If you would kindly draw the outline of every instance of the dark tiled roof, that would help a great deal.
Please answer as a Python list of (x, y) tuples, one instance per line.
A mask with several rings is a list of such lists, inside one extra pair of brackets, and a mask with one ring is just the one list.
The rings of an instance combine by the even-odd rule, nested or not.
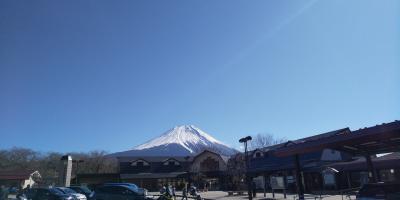
[(395, 121), (393, 122), (379, 125), (354, 131), (350, 131), (348, 128), (339, 130), (321, 135), (314, 136), (300, 140), (295, 141), (292, 145), (288, 145), (284, 148), (279, 149), (274, 153), (278, 156), (287, 156), (317, 151), (328, 148), (350, 153), (354, 155), (373, 154), (388, 152), (395, 152), (399, 150), (400, 146), (400, 121)]
[(142, 156), (140, 157), (121, 157), (118, 159), (122, 160), (127, 161), (144, 160), (148, 162), (163, 162), (169, 159), (173, 159), (178, 161), (181, 162), (186, 162), (191, 161), (193, 157), (190, 157), (188, 160), (187, 157), (183, 157), (159, 156)]
[(316, 140), (318, 140), (335, 136), (340, 135), (346, 134), (350, 134), (351, 132), (349, 128), (343, 128), (341, 129), (340, 129), (324, 133), (300, 139), (293, 141), (293, 143), (297, 144), (301, 143), (308, 142)]
[(321, 139), (323, 138), (327, 138), (343, 134), (347, 134), (351, 133), (350, 129), (348, 128), (342, 128), (344, 129), (339, 129), (337, 130), (324, 133), (316, 135), (291, 141), (286, 141), (288, 142), (273, 145), (262, 148), (258, 148), (251, 151), (249, 151), (249, 155), (251, 155), (258, 150), (265, 152), (276, 150), (282, 148), (289, 146), (293, 144), (298, 144), (306, 142), (308, 142)]
[(159, 178), (171, 178), (182, 177), (187, 173), (185, 172), (173, 172), (169, 173), (146, 173), (128, 174), (122, 174), (120, 175), (121, 179), (137, 179), (142, 178), (140, 179), (146, 178), (144, 179)]
[(125, 162), (131, 162), (137, 160), (142, 160), (153, 163), (156, 162), (163, 162), (167, 160), (171, 159), (175, 160), (179, 162), (191, 162), (196, 158), (205, 152), (209, 152), (220, 156), (226, 163), (230, 157), (222, 155), (219, 154), (209, 150), (205, 150), (193, 156), (136, 156), (118, 157), (119, 160)]

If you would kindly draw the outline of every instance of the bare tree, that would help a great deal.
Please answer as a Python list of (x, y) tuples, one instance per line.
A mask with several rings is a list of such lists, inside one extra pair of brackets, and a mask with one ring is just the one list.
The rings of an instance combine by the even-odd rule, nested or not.
[(71, 153), (73, 159), (80, 159), (84, 161), (79, 167), (78, 173), (114, 173), (118, 172), (118, 163), (116, 159), (115, 158), (111, 158), (106, 156), (108, 153), (105, 151), (92, 151), (88, 153)]
[(32, 168), (36, 168), (39, 163), (38, 161), (40, 157), (40, 154), (30, 149), (13, 147), (9, 150), (1, 150), (0, 153), (0, 163), (1, 169), (8, 170), (29, 170)]
[[(0, 150), (0, 171), (37, 171), (41, 174), (42, 180), (44, 184), (52, 184), (56, 183), (58, 175), (58, 170), (60, 159), (63, 154), (56, 152), (43, 153), (29, 149), (16, 147), (6, 150)], [(79, 165), (78, 173), (114, 173), (118, 172), (118, 164), (116, 159), (107, 157), (107, 152), (103, 151), (94, 151), (87, 153), (70, 153), (74, 159), (80, 159), (85, 161)], [(74, 165), (73, 169), (75, 174), (76, 166)]]
[(230, 180), (229, 181), (230, 185), (227, 187), (231, 190), (238, 190), (242, 189), (243, 185), (243, 181), (245, 177), (245, 161), (244, 154), (242, 153), (238, 153), (234, 155), (228, 160), (227, 167), (227, 172)]
[(274, 135), (270, 134), (266, 133), (268, 134), (258, 134), (254, 136), (249, 145), (249, 149), (252, 150), (259, 148), (262, 148), (278, 144), (286, 142), (288, 140), (285, 138), (276, 138)]

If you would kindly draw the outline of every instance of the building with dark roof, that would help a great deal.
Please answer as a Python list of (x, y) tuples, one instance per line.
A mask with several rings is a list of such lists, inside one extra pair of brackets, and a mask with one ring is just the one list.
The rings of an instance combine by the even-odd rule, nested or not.
[[(352, 131), (348, 128), (339, 129), (334, 131), (280, 144), (250, 152), (251, 157), (249, 167), (249, 173), (254, 177), (260, 177), (257, 179), (263, 179), (263, 186), (268, 185), (273, 188), (273, 184), (269, 184), (271, 177), (281, 177), (286, 188), (298, 186), (307, 192), (319, 190), (331, 190), (346, 189), (354, 187), (358, 187), (367, 182), (386, 181), (400, 180), (398, 174), (400, 170), (399, 166), (400, 160), (396, 152), (400, 152), (400, 121), (395, 121), (390, 123), (385, 123), (371, 127)], [(381, 157), (374, 156), (380, 153), (392, 153)]]
[(117, 157), (119, 163), (120, 179), (123, 182), (131, 182), (135, 183), (141, 187), (152, 190), (159, 190), (163, 185), (168, 184), (173, 185), (178, 188), (182, 188), (186, 184), (192, 184), (201, 189), (221, 189), (221, 180), (225, 178), (227, 168), (227, 164), (229, 157), (221, 155), (210, 150), (206, 150), (194, 156), (187, 156), (183, 157), (177, 156), (172, 157), (162, 156), (149, 156), (133, 157), (131, 156)]
[[(280, 157), (290, 156), (296, 159), (296, 173), (297, 179), (302, 180), (303, 166), (299, 163), (297, 158), (303, 154), (319, 151), (328, 148), (348, 153), (358, 159), (359, 161), (347, 164), (347, 169), (354, 167), (361, 161), (365, 161), (364, 166), (368, 169), (365, 171), (356, 171), (356, 172), (347, 170), (341, 171), (331, 167), (329, 167), (334, 174), (331, 173), (329, 177), (331, 183), (336, 183), (335, 186), (340, 188), (344, 186), (344, 179), (347, 179), (347, 188), (363, 185), (365, 183), (373, 183), (380, 182), (384, 176), (391, 174), (383, 175), (384, 171), (381, 171), (374, 165), (380, 163), (376, 158), (377, 154), (400, 152), (400, 121), (396, 121), (388, 123), (383, 123), (378, 125), (349, 132), (345, 134), (339, 134), (300, 143), (279, 149), (275, 154)], [(298, 185), (298, 190), (299, 196), (303, 196), (303, 188), (301, 181)], [(395, 174), (399, 169), (392, 168), (389, 172)], [(386, 162), (400, 162), (400, 160), (391, 159)], [(356, 185), (352, 184), (354, 179), (358, 181)], [(394, 174), (394, 180), (398, 180)], [(358, 158), (363, 156), (364, 160)]]
[[(272, 189), (275, 187), (270, 183), (272, 178), (273, 179), (277, 177), (283, 178), (286, 185), (284, 189), (294, 191), (296, 182), (295, 175), (295, 163), (293, 157), (277, 157), (274, 152), (280, 148), (291, 144), (293, 142), (288, 142), (252, 151), (249, 154), (250, 157), (249, 162), (249, 173), (255, 180), (259, 189), (266, 187), (268, 189)], [(350, 161), (352, 160), (351, 155), (338, 151), (330, 149), (323, 149), (325, 150), (300, 155), (299, 158), (301, 165), (303, 166), (304, 178), (303, 182), (305, 183), (307, 191), (319, 190), (323, 184), (323, 175), (322, 173), (326, 165), (339, 162)], [(311, 137), (308, 139), (313, 139), (317, 137)], [(323, 137), (323, 135), (319, 135), (318, 137)], [(305, 142), (305, 139), (300, 140)]]

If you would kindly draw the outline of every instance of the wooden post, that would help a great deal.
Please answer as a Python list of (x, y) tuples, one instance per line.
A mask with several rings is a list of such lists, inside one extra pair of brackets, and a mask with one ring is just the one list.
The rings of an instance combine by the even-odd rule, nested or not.
[(376, 171), (374, 167), (372, 162), (371, 157), (368, 153), (367, 155), (365, 155), (366, 160), (369, 173), (369, 178), (370, 178), (369, 182), (374, 183), (376, 182)]
[(295, 155), (294, 163), (296, 168), (296, 180), (297, 190), (299, 198), (299, 200), (304, 200), (304, 193), (303, 180), (302, 176), (300, 163), (300, 159), (298, 154)]
[(264, 181), (263, 187), (264, 197), (266, 197), (266, 176), (267, 175), (263, 174), (263, 183)]
[(284, 174), (283, 179), (284, 177), (284, 187), (283, 191), (284, 195), (284, 199), (288, 198), (287, 197), (286, 194), (287, 196), (286, 191), (287, 181), (287, 177), (286, 173), (287, 173), (285, 170)]
[(351, 172), (347, 171), (349, 172), (346, 172), (347, 179), (348, 185), (348, 189), (351, 189), (352, 188), (351, 181)]
[(376, 178), (377, 182), (380, 182), (381, 180), (380, 170), (378, 169), (375, 170), (376, 174)]

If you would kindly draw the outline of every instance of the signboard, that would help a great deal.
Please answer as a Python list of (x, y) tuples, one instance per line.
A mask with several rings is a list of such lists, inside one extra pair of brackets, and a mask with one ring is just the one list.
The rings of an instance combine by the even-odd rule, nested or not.
[(287, 182), (288, 184), (295, 183), (295, 180), (293, 176), (287, 176), (286, 179), (287, 177)]
[(284, 177), (280, 176), (273, 176), (269, 178), (271, 179), (270, 180), (271, 188), (275, 190), (276, 189), (285, 189)]
[(324, 180), (323, 178), (324, 182), (324, 185), (335, 185), (335, 175), (331, 173), (325, 173), (323, 176)]
[(258, 189), (263, 189), (264, 187), (264, 178), (263, 176), (260, 176), (253, 178), (253, 182), (255, 182), (257, 190)]

